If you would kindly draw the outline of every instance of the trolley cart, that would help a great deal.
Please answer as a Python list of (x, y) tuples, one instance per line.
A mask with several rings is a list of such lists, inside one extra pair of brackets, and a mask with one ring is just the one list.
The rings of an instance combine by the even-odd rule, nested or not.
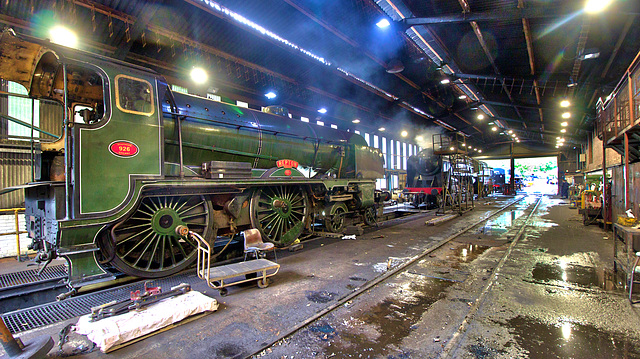
[[(234, 263), (227, 265), (211, 267), (211, 246), (201, 236), (194, 232), (190, 231), (184, 226), (177, 226), (176, 231), (179, 235), (184, 237), (188, 236), (198, 242), (198, 246), (197, 271), (198, 277), (206, 281), (209, 287), (218, 290), (221, 296), (227, 295), (227, 286), (239, 284), (251, 281), (257, 281), (258, 288), (266, 288), (270, 282), (268, 278), (278, 273), (281, 265), (263, 258)], [(230, 282), (229, 280), (235, 278), (244, 278)]]

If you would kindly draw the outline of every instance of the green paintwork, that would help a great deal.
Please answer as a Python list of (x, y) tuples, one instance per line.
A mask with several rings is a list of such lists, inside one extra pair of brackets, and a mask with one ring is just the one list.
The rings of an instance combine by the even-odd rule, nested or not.
[[(154, 111), (154, 115), (148, 116), (122, 112), (115, 104), (115, 90), (111, 93), (111, 117), (105, 125), (97, 129), (79, 128), (80, 156), (80, 176), (79, 180), (80, 198), (80, 214), (110, 211), (123, 203), (129, 191), (129, 175), (135, 175), (147, 176), (152, 175), (159, 176), (161, 172), (160, 167), (160, 146), (159, 139), (160, 129), (158, 125), (158, 111)], [(132, 157), (119, 157), (110, 152), (109, 145), (115, 141), (130, 141), (138, 147), (138, 154)], [(112, 79), (123, 72), (107, 68), (107, 74)], [(140, 76), (145, 80), (155, 85), (155, 78)], [(158, 98), (154, 87), (153, 99)]]

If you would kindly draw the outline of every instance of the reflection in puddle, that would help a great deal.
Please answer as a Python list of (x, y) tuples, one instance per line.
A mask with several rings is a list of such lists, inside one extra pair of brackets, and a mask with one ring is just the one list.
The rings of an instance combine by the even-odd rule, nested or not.
[(554, 324), (544, 324), (532, 318), (519, 316), (507, 321), (520, 347), (528, 351), (528, 358), (640, 358), (640, 347), (638, 339), (628, 337), (623, 334), (604, 331), (591, 326), (565, 321), (560, 321)]
[(572, 284), (587, 288), (596, 287), (609, 291), (623, 289), (618, 282), (615, 273), (608, 269), (597, 267), (589, 267), (570, 264), (560, 261), (561, 262), (546, 263), (540, 262), (536, 263), (532, 271), (532, 277), (534, 282), (554, 284), (562, 285), (563, 283)]
[(454, 255), (450, 258), (459, 263), (466, 263), (470, 262), (474, 260), (483, 253), (489, 248), (489, 246), (475, 245), (470, 244), (459, 247), (454, 250)]
[(431, 305), (443, 297), (445, 289), (454, 284), (453, 282), (430, 278), (419, 280), (414, 280), (402, 284), (393, 296), (388, 298), (359, 316), (344, 322), (339, 326), (335, 326), (337, 334), (329, 347), (325, 348), (326, 356), (339, 358), (352, 357), (370, 357), (368, 353), (383, 354), (389, 354), (390, 346), (397, 345), (415, 329), (418, 322)]
[(524, 210), (514, 210), (512, 211), (506, 212), (499, 216), (486, 222), (484, 226), (479, 229), (479, 233), (490, 235), (494, 235), (498, 236), (508, 231), (514, 223), (516, 219), (524, 214)]

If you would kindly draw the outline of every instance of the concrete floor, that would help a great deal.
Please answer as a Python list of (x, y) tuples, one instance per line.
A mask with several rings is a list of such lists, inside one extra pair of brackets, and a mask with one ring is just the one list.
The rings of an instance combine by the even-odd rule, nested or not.
[[(526, 207), (534, 201), (530, 196), (524, 203), (437, 250), (408, 269), (342, 306), (257, 356), (265, 358), (518, 358), (640, 358), (640, 320), (612, 271), (613, 245), (606, 232), (594, 225), (585, 228), (576, 210), (568, 208), (568, 201), (545, 197), (532, 224), (513, 247), (508, 260), (499, 266), (500, 258), (508, 249), (516, 231), (510, 228), (524, 221)], [(512, 198), (502, 197), (480, 202), (474, 210), (461, 217), (436, 227), (425, 226), (425, 214), (386, 223), (381, 229), (352, 240), (320, 239), (307, 243), (302, 251), (278, 258), (282, 268), (267, 289), (259, 289), (252, 285), (230, 287), (228, 297), (221, 297), (203, 283), (193, 288), (216, 298), (222, 304), (217, 312), (116, 351), (108, 356), (122, 358), (243, 358), (257, 351), (294, 327), (385, 272), (389, 267), (405, 261), (506, 203)], [(42, 334), (54, 335), (67, 323), (59, 324), (19, 335), (26, 340)], [(83, 338), (72, 334), (72, 345), (82, 345)], [(106, 357), (102, 353), (94, 352), (81, 357)], [(56, 358), (55, 349), (49, 355)]]

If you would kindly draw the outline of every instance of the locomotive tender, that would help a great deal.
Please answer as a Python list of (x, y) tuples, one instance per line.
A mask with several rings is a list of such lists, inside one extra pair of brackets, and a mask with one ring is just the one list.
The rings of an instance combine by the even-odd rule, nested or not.
[(346, 215), (361, 215), (367, 223), (374, 220), (376, 199), (375, 180), (384, 176), (382, 153), (377, 149), (369, 147), (361, 135), (300, 122), (281, 115), (262, 112), (172, 91), (163, 76), (149, 69), (85, 52), (67, 48), (5, 30), (0, 37), (0, 78), (25, 85), (30, 98), (56, 100), (64, 110), (60, 123), (64, 133), (56, 142), (41, 142), (36, 152), (36, 182), (24, 185), (28, 235), (41, 263), (62, 255), (69, 263), (69, 284), (74, 287), (114, 277), (112, 269), (136, 276), (152, 278), (173, 274), (187, 267), (196, 257), (196, 244), (174, 234), (177, 225), (185, 225), (212, 243), (220, 235), (230, 235), (249, 228), (258, 228), (264, 240), (286, 247), (320, 221), (327, 231), (338, 232), (343, 228)]

